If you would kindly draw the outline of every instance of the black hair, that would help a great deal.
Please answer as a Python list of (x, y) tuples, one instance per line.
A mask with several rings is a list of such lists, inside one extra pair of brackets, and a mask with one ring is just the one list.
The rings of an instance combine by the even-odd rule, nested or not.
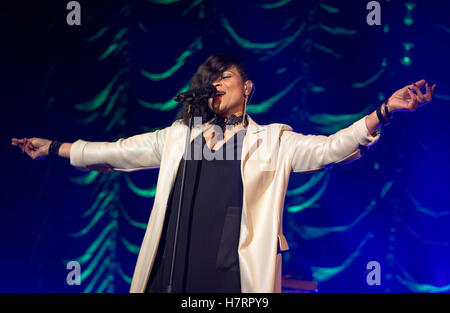
[[(206, 85), (210, 85), (225, 71), (234, 65), (237, 69), (241, 77), (243, 82), (248, 81), (248, 70), (244, 63), (234, 55), (222, 53), (209, 56), (205, 62), (201, 64), (191, 80), (190, 88), (199, 88)], [(215, 114), (206, 103), (196, 103), (194, 102), (192, 107), (194, 116), (202, 116), (202, 124), (213, 118)], [(177, 113), (176, 119), (182, 119), (184, 124), (188, 126), (189, 116), (187, 112), (188, 104), (185, 103), (181, 109)]]

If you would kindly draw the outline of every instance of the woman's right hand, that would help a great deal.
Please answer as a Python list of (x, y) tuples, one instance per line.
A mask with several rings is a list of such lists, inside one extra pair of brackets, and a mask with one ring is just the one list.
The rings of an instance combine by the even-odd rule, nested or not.
[(47, 156), (48, 154), (49, 147), (52, 141), (47, 139), (39, 138), (21, 138), (23, 139), (12, 138), (11, 144), (20, 148), (23, 153), (27, 153), (28, 156), (33, 159), (38, 159)]

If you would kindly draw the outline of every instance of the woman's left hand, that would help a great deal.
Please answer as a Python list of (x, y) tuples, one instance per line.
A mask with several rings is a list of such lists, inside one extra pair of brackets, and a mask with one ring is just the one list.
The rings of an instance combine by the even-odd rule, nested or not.
[[(432, 101), (432, 98), (436, 87), (436, 83), (432, 86), (425, 82), (425, 80), (420, 80), (420, 81), (404, 87), (395, 92), (388, 100), (388, 106), (389, 112), (402, 111), (409, 111), (413, 112), (418, 108)], [(420, 88), (424, 86), (424, 84), (426, 91), (424, 95)]]

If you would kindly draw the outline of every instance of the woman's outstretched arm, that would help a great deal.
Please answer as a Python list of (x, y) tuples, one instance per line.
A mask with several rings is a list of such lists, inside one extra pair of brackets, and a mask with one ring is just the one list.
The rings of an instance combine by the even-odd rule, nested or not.
[[(305, 135), (289, 131), (284, 132), (281, 139), (284, 149), (286, 150), (284, 154), (288, 156), (291, 167), (294, 172), (312, 172), (322, 170), (331, 164), (342, 163), (346, 164), (361, 157), (362, 155), (361, 147), (370, 147), (379, 139), (380, 135), (377, 129), (380, 123), (375, 111), (369, 115), (357, 121), (348, 127), (340, 130), (336, 133), (329, 136), (317, 135)], [(388, 112), (405, 111), (414, 111), (419, 107), (431, 101), (436, 85), (431, 86), (425, 83), (425, 80), (421, 80), (415, 83), (405, 86), (394, 93), (388, 100)], [(426, 94), (422, 93), (420, 88), (426, 85)], [(386, 112), (382, 112), (383, 116), (386, 116)]]
[[(151, 132), (120, 139), (115, 142), (94, 142), (79, 140), (73, 143), (64, 143), (59, 147), (58, 155), (65, 158), (69, 158), (72, 165), (82, 170), (110, 171), (134, 171), (144, 169), (157, 168), (160, 166), (165, 139), (170, 127)], [(12, 138), (11, 144), (20, 148), (22, 153), (26, 153), (33, 159), (39, 159), (48, 156), (51, 140), (40, 138), (21, 138), (23, 139)]]

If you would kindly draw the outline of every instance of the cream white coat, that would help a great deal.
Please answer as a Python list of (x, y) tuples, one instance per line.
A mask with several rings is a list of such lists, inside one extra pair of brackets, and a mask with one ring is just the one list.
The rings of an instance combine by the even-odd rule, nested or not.
[[(347, 163), (361, 157), (363, 150), (375, 143), (380, 137), (378, 131), (373, 137), (368, 132), (364, 117), (349, 126), (329, 136), (309, 135), (293, 132), (289, 125), (275, 123), (265, 126), (259, 125), (249, 116), (249, 123), (242, 147), (241, 170), (243, 185), (243, 204), (239, 245), (238, 249), (242, 292), (281, 292), (281, 253), (277, 253), (277, 246), (281, 251), (288, 250), (288, 245), (282, 231), (282, 219), (285, 196), (291, 171), (307, 173), (323, 170), (330, 164)], [(168, 127), (152, 132), (138, 135), (112, 142), (90, 142), (79, 140), (73, 144), (70, 153), (70, 161), (72, 165), (83, 170), (114, 171), (130, 171), (160, 167), (154, 203), (137, 261), (131, 285), (130, 292), (144, 292), (155, 258), (163, 227), (167, 203), (184, 151), (188, 127), (178, 120)], [(193, 129), (190, 135), (191, 141), (198, 135), (212, 125), (210, 121)]]

